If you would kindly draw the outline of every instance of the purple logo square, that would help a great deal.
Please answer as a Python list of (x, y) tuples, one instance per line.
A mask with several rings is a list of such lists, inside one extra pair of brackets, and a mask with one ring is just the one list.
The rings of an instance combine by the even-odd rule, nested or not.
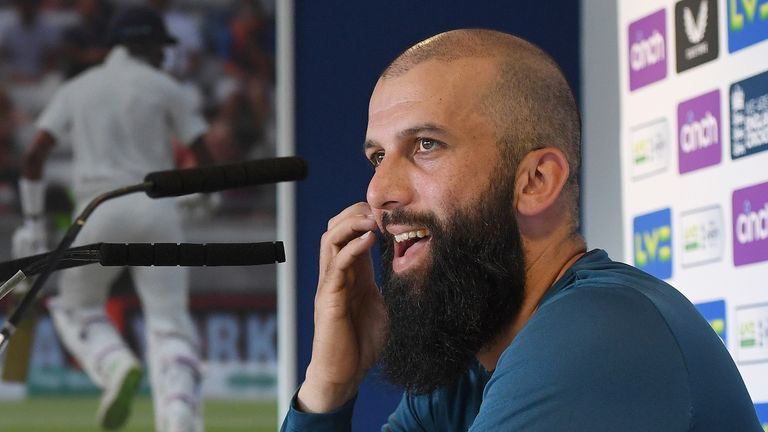
[(733, 249), (734, 266), (739, 266), (768, 260), (768, 182), (733, 191), (732, 199)]
[(719, 90), (715, 90), (680, 103), (677, 108), (678, 134), (678, 149), (679, 173), (681, 174), (720, 163), (722, 158), (720, 94)]
[(666, 77), (667, 72), (666, 21), (665, 9), (656, 12), (631, 23), (628, 29), (628, 48), (629, 70), (630, 92)]

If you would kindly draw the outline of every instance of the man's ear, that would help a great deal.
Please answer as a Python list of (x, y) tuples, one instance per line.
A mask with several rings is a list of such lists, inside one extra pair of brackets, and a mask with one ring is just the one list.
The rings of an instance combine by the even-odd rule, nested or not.
[(563, 152), (553, 147), (547, 147), (529, 152), (522, 160), (518, 166), (515, 188), (516, 196), (515, 208), (521, 216), (537, 216), (552, 206), (558, 198), (569, 176), (570, 170), (568, 162)]

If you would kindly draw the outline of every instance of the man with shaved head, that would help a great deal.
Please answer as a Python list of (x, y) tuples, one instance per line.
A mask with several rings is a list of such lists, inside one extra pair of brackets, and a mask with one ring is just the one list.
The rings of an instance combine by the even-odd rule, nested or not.
[[(577, 104), (563, 75), (552, 59), (536, 46), (508, 34), (479, 29), (450, 31), (420, 42), (399, 56), (381, 75), (371, 97), (364, 151), (374, 169), (365, 201), (352, 205), (330, 220), (321, 241), (319, 278), (315, 303), (315, 329), (311, 362), (283, 425), (283, 431), (348, 431), (357, 390), (369, 369), (378, 362), (386, 378), (405, 389), (403, 400), (381, 429), (385, 431), (726, 431), (761, 431), (754, 409), (741, 377), (724, 344), (690, 303), (670, 285), (634, 268), (611, 260), (603, 250), (588, 250), (579, 230), (577, 169), (580, 157), (580, 124)], [(382, 249), (381, 288), (375, 283), (370, 252), (378, 236)]]

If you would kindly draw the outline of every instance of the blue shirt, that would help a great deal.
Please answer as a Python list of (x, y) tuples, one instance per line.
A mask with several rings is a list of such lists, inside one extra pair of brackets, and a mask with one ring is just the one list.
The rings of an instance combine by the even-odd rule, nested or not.
[[(761, 431), (752, 402), (732, 358), (721, 340), (689, 301), (673, 287), (633, 267), (612, 261), (603, 250), (594, 250), (579, 259), (544, 296), (537, 311), (501, 356), (492, 374), (475, 361), (453, 385), (426, 395), (405, 395), (382, 431), (689, 431)], [(298, 412), (294, 399), (283, 426), (282, 431), (349, 431), (354, 399), (332, 413), (310, 414)]]

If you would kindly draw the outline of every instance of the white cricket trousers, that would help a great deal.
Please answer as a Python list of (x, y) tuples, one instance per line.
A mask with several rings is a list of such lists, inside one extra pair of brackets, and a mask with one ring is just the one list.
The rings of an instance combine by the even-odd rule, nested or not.
[[(181, 267), (129, 267), (140, 300), (145, 319), (145, 335), (147, 343), (146, 361), (149, 367), (156, 426), (164, 424), (162, 416), (169, 403), (180, 400), (189, 405), (197, 416), (201, 416), (199, 338), (189, 312), (188, 303), (189, 279), (188, 269)], [(75, 357), (94, 382), (103, 388), (107, 384), (106, 363), (118, 356), (132, 355), (124, 340), (107, 318), (104, 307), (111, 286), (123, 268), (119, 267), (102, 267), (98, 263), (61, 271), (59, 293), (49, 304), (56, 328), (69, 352)], [(183, 236), (180, 218), (173, 199), (151, 199), (142, 193), (116, 198), (99, 206), (85, 223), (73, 246), (99, 242), (134, 243), (183, 242)], [(78, 216), (89, 200), (80, 200), (76, 214)]]

